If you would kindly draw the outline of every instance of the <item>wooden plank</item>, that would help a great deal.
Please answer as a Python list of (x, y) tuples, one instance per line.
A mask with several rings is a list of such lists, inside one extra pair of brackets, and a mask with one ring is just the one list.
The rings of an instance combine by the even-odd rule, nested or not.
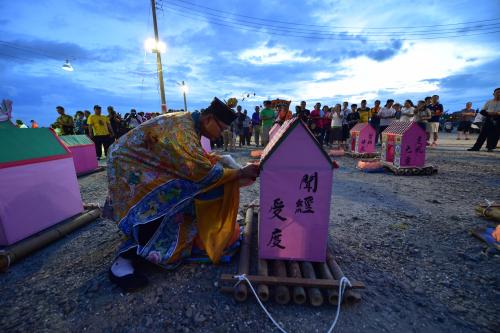
[[(245, 275), (252, 284), (282, 285), (293, 286), (311, 287), (324, 288), (339, 288), (339, 280), (321, 279), (298, 278), (286, 277), (267, 276), (249, 275)], [(227, 282), (234, 283), (238, 281), (233, 274), (222, 274), (220, 278), (221, 282)], [(357, 281), (351, 281), (352, 289), (364, 289), (365, 287), (364, 283)]]
[[(246, 212), (246, 217), (245, 219), (246, 223), (245, 228), (243, 234), (238, 271), (238, 274), (249, 274), (250, 256), (250, 251), (252, 232), (253, 216), (254, 208), (249, 208)], [(246, 301), (248, 294), (247, 284), (240, 283), (234, 290), (234, 295), (235, 299), (241, 302)]]

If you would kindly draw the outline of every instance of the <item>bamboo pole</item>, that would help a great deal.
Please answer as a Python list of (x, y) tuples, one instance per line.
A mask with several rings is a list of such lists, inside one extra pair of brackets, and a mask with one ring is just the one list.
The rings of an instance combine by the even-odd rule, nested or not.
[[(301, 286), (295, 286), (294, 288), (293, 286), (292, 297), (294, 303), (298, 304), (302, 304), (306, 302), (306, 294), (305, 289)], [(302, 272), (301, 274), (299, 263), (296, 261), (290, 261), (287, 266), (288, 270), (288, 273), (289, 277), (296, 278), (302, 278)]]
[[(307, 292), (308, 292), (309, 297), (311, 305), (315, 306), (319, 306), (323, 304), (323, 297), (320, 290), (317, 288), (308, 288)], [(304, 276), (305, 277), (309, 279), (316, 279), (316, 275), (314, 271), (314, 269), (311, 263), (309, 262), (301, 262), (301, 270)]]
[(57, 240), (63, 237), (76, 229), (85, 225), (96, 219), (100, 216), (100, 210), (96, 209), (84, 212), (61, 223), (41, 232), (34, 236), (30, 237), (0, 251), (0, 271), (6, 271), (11, 265), (35, 251), (40, 249)]
[[(257, 290), (258, 295), (261, 300), (262, 301), (266, 301), (268, 300), (270, 295), (268, 286), (264, 284), (259, 284)], [(267, 261), (263, 259), (259, 259), (258, 262), (258, 275), (263, 276), (268, 276), (268, 263)]]
[[(333, 280), (334, 278), (328, 267), (328, 265), (324, 262), (322, 263), (317, 263), (317, 270), (318, 268), (320, 278), (325, 279), (329, 279)], [(337, 304), (338, 298), (338, 291), (334, 289), (326, 289), (326, 293), (327, 297), (329, 303), (333, 305)]]
[[(247, 279), (252, 283), (257, 284), (263, 283), (272, 286), (278, 285), (295, 286), (302, 286), (306, 288), (312, 287), (315, 288), (339, 288), (339, 281), (337, 280), (320, 279), (312, 278), (300, 278), (284, 277), (268, 276), (250, 275), (246, 275)], [(232, 274), (222, 274), (219, 279), (221, 282), (234, 283), (239, 280)], [(364, 289), (365, 285), (359, 281), (351, 280), (352, 289)]]
[[(345, 276), (343, 272), (338, 264), (335, 260), (333, 254), (333, 252), (330, 247), (327, 251), (327, 263), (330, 269), (332, 274), (336, 280), (340, 281), (341, 278)], [(349, 289), (346, 289), (344, 293), (344, 299), (348, 299), (352, 300), (357, 301), (361, 300), (361, 296), (360, 294)]]
[[(253, 216), (254, 208), (249, 208), (246, 212), (246, 216), (245, 220), (246, 224), (243, 234), (243, 238), (241, 248), (238, 271), (238, 275), (245, 274), (249, 274), (250, 256), (250, 247), (252, 234)], [(234, 296), (236, 300), (242, 302), (246, 300), (248, 295), (248, 288), (245, 282), (240, 282), (234, 290)]]
[[(290, 293), (288, 287), (284, 285), (278, 285), (275, 289), (275, 301), (278, 303), (283, 305), (289, 303), (290, 299)], [(273, 260), (272, 264), (273, 266), (273, 272), (275, 276), (280, 277), (285, 277), (287, 276), (286, 267), (284, 261), (278, 260)]]

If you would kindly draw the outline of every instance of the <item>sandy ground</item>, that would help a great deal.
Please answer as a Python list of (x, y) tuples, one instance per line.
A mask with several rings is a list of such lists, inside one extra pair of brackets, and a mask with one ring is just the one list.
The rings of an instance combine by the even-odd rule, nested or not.
[[(473, 206), (485, 199), (500, 200), (500, 153), (472, 152), (463, 151), (474, 142), (455, 141), (453, 135), (446, 135), (438, 148), (428, 151), (428, 161), (439, 168), (439, 173), (433, 176), (399, 177), (389, 174), (366, 174), (355, 169), (356, 160), (346, 157), (337, 158), (340, 167), (334, 174), (330, 229), (330, 239), (341, 266), (348, 277), (365, 282), (367, 287), (360, 302), (343, 306), (336, 332), (500, 332), (498, 317), (500, 294), (499, 256), (485, 256), (483, 244), (468, 234), (471, 228), (492, 224), (475, 215)], [(8, 272), (0, 275), (0, 332), (141, 332), (251, 332), (276, 331), (253, 299), (241, 304), (235, 302), (231, 296), (219, 292), (216, 282), (221, 273), (236, 273), (236, 261), (228, 265), (185, 265), (172, 272), (149, 268), (151, 284), (141, 291), (125, 295), (108, 281), (107, 272), (122, 236), (113, 222), (100, 219), (14, 265)], [(333, 319), (336, 307), (328, 305), (318, 307), (291, 305), (282, 306), (270, 301), (268, 306), (273, 315), (291, 332), (325, 332)], [(79, 179), (84, 202), (103, 202), (106, 194), (106, 173), (100, 172)], [(248, 204), (258, 197), (259, 183), (242, 190), (240, 207), (242, 216)], [(242, 149), (232, 154), (241, 162), (248, 160), (248, 149)]]

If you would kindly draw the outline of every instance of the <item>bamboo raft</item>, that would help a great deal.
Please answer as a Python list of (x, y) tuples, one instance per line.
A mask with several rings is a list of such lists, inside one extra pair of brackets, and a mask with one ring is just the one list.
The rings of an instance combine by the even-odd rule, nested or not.
[[(339, 283), (344, 274), (334, 257), (331, 248), (327, 250), (325, 263), (258, 259), (254, 266), (257, 266), (257, 274), (250, 274), (252, 245), (252, 239), (257, 233), (253, 230), (256, 224), (257, 214), (254, 214), (254, 208), (250, 207), (246, 213), (246, 225), (244, 230), (237, 275), (245, 274), (256, 290), (259, 298), (263, 302), (268, 301), (274, 294), (274, 300), (279, 304), (288, 304), (292, 301), (296, 304), (304, 304), (309, 300), (310, 305), (319, 306), (326, 303), (336, 305), (338, 301), (338, 295)], [(233, 274), (222, 274), (220, 278), (221, 292), (233, 294), (234, 298), (240, 302), (246, 301), (249, 295), (253, 295), (246, 282), (241, 282), (235, 288), (234, 286), (238, 280)], [(365, 289), (363, 282), (350, 280), (352, 287), (345, 291), (343, 301), (361, 301), (361, 295), (356, 289)]]
[(380, 157), (380, 153), (376, 152), (372, 153), (358, 153), (350, 151), (346, 151), (345, 154), (347, 156), (354, 158), (376, 158)]
[(432, 175), (437, 173), (438, 171), (437, 167), (435, 167), (431, 165), (426, 165), (423, 167), (399, 167), (399, 168), (390, 163), (385, 162), (381, 161), (382, 164), (386, 169), (399, 176), (424, 175)]

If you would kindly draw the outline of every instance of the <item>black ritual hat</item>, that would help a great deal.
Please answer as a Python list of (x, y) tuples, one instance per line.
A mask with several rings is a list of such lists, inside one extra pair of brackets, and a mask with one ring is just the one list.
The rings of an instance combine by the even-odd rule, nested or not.
[(228, 106), (226, 104), (216, 97), (214, 97), (214, 98), (210, 105), (206, 110), (207, 112), (211, 113), (219, 120), (228, 125), (229, 125), (235, 120), (237, 116), (235, 112)]

